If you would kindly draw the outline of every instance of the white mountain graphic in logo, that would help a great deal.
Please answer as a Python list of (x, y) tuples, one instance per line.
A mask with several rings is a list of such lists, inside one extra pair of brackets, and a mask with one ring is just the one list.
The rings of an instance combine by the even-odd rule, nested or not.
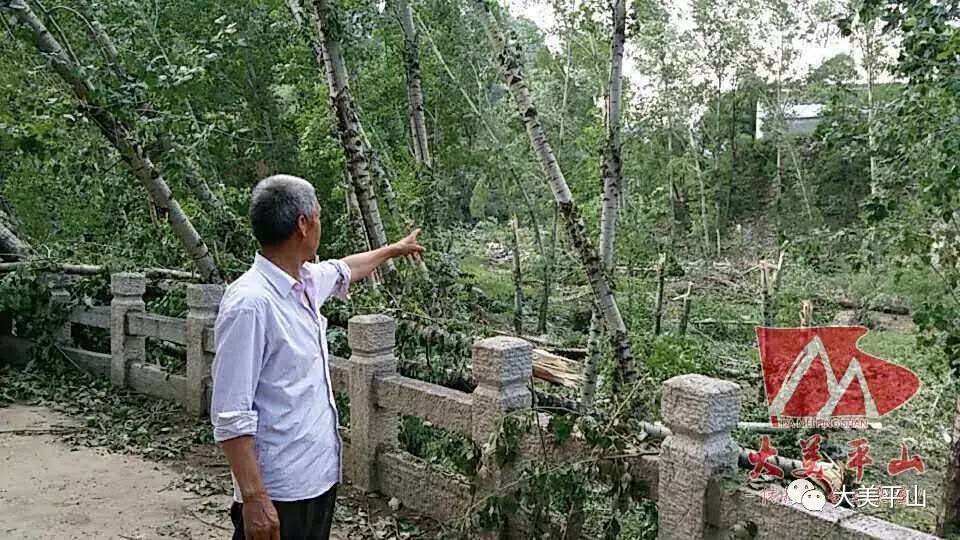
[(802, 349), (793, 363), (784, 382), (770, 406), (770, 415), (775, 416), (783, 416), (783, 411), (793, 396), (799, 384), (807, 375), (815, 359), (819, 358), (826, 375), (827, 401), (816, 415), (817, 418), (829, 418), (855, 378), (858, 382), (863, 396), (866, 417), (872, 419), (879, 418), (878, 411), (860, 364), (856, 357), (852, 358), (841, 380), (837, 381), (833, 368), (824, 346), (819, 336), (814, 336), (810, 342)]

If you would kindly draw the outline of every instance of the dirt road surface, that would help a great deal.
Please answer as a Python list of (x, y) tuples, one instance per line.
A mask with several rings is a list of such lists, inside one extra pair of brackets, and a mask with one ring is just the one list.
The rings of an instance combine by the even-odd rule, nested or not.
[(74, 538), (121, 539), (185, 538), (196, 539), (229, 538), (233, 530), (225, 511), (230, 503), (230, 496), (198, 497), (177, 487), (179, 475), (167, 466), (132, 456), (110, 453), (94, 448), (72, 448), (58, 439), (56, 432), (69, 429), (74, 420), (41, 407), (14, 405), (0, 409), (0, 538), (21, 539), (70, 539)]

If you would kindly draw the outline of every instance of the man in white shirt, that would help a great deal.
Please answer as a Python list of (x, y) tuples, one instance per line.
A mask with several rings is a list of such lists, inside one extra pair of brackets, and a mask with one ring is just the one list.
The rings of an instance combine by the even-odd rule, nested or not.
[(424, 249), (417, 242), (418, 229), (399, 242), (371, 251), (314, 264), (320, 239), (320, 208), (313, 186), (304, 179), (280, 174), (261, 180), (253, 190), (250, 209), (252, 228), (261, 248), (249, 270), (226, 288), (215, 324), (216, 355), (212, 366), (213, 386), (210, 414), (216, 441), (221, 444), (231, 468), (234, 484), (234, 501), (231, 511), (235, 540), (326, 539), (330, 533), (337, 485), (341, 480), (341, 443), (337, 429), (337, 413), (330, 381), (329, 355), (326, 338), (327, 322), (318, 310), (330, 295), (346, 299), (349, 284), (370, 275), (379, 265), (394, 257), (418, 257)]

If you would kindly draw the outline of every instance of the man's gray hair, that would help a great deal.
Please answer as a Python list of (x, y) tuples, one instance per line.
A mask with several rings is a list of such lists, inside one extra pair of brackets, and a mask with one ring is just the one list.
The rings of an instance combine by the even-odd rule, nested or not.
[(280, 174), (267, 177), (257, 183), (252, 192), (249, 215), (255, 237), (261, 245), (275, 245), (289, 238), (296, 229), (299, 216), (311, 217), (318, 204), (314, 187), (307, 181), (298, 177)]

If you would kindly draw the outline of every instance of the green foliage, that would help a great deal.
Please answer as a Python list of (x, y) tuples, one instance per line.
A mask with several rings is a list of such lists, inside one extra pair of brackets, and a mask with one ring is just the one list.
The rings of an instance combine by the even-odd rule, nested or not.
[(63, 361), (62, 357), (50, 355), (30, 371), (0, 367), (0, 405), (12, 402), (44, 405), (81, 419), (82, 424), (77, 430), (66, 435), (66, 440), (71, 443), (123, 452), (140, 454), (153, 459), (179, 459), (195, 444), (213, 444), (212, 433), (208, 422), (185, 415), (179, 406), (113, 387), (108, 380), (81, 372)]
[(518, 454), (519, 448), (524, 436), (530, 431), (531, 425), (531, 420), (528, 416), (512, 414), (503, 417), (500, 428), (495, 434), (493, 450), (493, 454), (497, 465), (501, 466), (514, 461)]
[(403, 416), (399, 437), (401, 448), (414, 455), (452, 471), (469, 477), (474, 475), (479, 461), (479, 450), (473, 442), (461, 434), (433, 426), (416, 417)]

